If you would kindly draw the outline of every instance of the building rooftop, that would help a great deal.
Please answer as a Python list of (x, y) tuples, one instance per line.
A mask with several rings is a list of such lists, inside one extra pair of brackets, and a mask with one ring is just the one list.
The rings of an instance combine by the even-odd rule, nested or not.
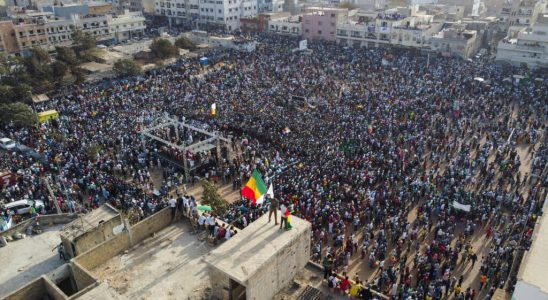
[(60, 243), (59, 236), (59, 231), (63, 225), (56, 225), (52, 227), (44, 227), (45, 231), (41, 234), (28, 236), (24, 239), (10, 243), (1, 250), (0, 261), (1, 268), (0, 277), (0, 299), (2, 299), (10, 293), (27, 284), (31, 281), (55, 269), (64, 263), (59, 257), (56, 251), (51, 251)]
[(109, 220), (118, 215), (118, 211), (107, 204), (106, 205), (102, 205), (98, 208), (87, 214), (82, 216), (75, 220), (65, 225), (61, 230), (60, 235), (65, 238), (71, 240), (87, 232), (96, 228), (100, 223), (105, 222)]
[[(519, 281), (520, 280), (537, 287), (545, 293), (548, 293), (548, 281), (545, 276), (545, 273), (548, 268), (548, 214), (545, 213), (539, 220), (532, 240), (533, 240), (530, 250), (525, 253), (517, 276)], [(546, 200), (548, 204), (548, 195)]]
[(113, 257), (104, 263), (91, 270), (91, 274), (102, 282), (107, 282), (108, 286), (99, 286), (97, 294), (85, 299), (184, 299), (209, 299), (205, 294), (210, 282), (207, 272), (207, 266), (202, 259), (211, 248), (206, 241), (197, 240), (197, 235), (191, 234), (191, 228), (187, 221), (183, 221), (168, 226), (131, 248)]
[(290, 219), (293, 228), (287, 231), (279, 228), (279, 225), (274, 225), (274, 221), (268, 223), (268, 217), (266, 214), (255, 221), (243, 230), (239, 231), (236, 235), (209, 253), (204, 259), (206, 263), (227, 274), (233, 279), (244, 284), (269, 261), (274, 259), (275, 255), (280, 254), (278, 250), (283, 249), (285, 245), (292, 243), (302, 232), (309, 229), (310, 223), (292, 215)]

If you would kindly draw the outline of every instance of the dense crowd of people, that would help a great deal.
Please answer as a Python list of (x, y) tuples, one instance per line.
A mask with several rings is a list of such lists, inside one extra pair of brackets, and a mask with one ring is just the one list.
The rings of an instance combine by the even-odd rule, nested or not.
[[(331, 43), (312, 43), (308, 52), (293, 52), (298, 40), (264, 35), (255, 51), (213, 50), (212, 56), (223, 54), (223, 66), (204, 71), (195, 60), (188, 60), (137, 77), (99, 82), (61, 91), (39, 108), (55, 109), (61, 114), (58, 119), (42, 124), (38, 130), (9, 127), (3, 129), (4, 135), (34, 148), (48, 159), (43, 165), (20, 155), (3, 154), (2, 166), (20, 175), (17, 184), (1, 191), (4, 199), (47, 199), (48, 191), (42, 177), (50, 177), (60, 208), (72, 211), (90, 209), (105, 201), (144, 217), (167, 206), (168, 191), (195, 177), (219, 177), (239, 188), (256, 168), (274, 186), (275, 198), (295, 215), (312, 223), (314, 258), (323, 264), (328, 285), (353, 297), (371, 298), (370, 287), (395, 299), (439, 299), (452, 293), (457, 300), (492, 296), (496, 288), (508, 284), (518, 250), (528, 247), (546, 184), (539, 176), (544, 170), (548, 159), (548, 143), (545, 137), (548, 112), (548, 77), (514, 83), (512, 75), (524, 73), (524, 69), (500, 67), (485, 60), (470, 62), (455, 58), (427, 57), (407, 50), (365, 49), (343, 48)], [(194, 160), (196, 155), (209, 164), (184, 180), (183, 172), (160, 159), (165, 149), (140, 137), (139, 130), (159, 123), (164, 113), (189, 120), (194, 126), (233, 137), (235, 157), (216, 157), (211, 153), (170, 153), (171, 157)], [(235, 202), (221, 219), (241, 229), (266, 212), (268, 204), (257, 206), (243, 199)], [(349, 274), (349, 262), (361, 258), (372, 274), (368, 279), (336, 277), (334, 272)], [(474, 265), (481, 264), (480, 282), (472, 286), (463, 286), (464, 269)], [(152, 168), (162, 168), (164, 180), (160, 189), (152, 187)], [(487, 243), (484, 250), (474, 249), (471, 242), (478, 234), (484, 234)], [(215, 102), (218, 116), (211, 117), (210, 108)]]

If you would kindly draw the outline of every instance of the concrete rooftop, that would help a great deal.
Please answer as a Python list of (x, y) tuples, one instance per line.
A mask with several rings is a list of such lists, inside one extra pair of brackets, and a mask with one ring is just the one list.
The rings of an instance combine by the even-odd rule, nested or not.
[(518, 273), (518, 279), (537, 287), (545, 293), (548, 293), (548, 281), (545, 274), (548, 269), (548, 217), (546, 213), (540, 218), (539, 224), (537, 224), (538, 228), (533, 238), (533, 242), (529, 250), (525, 255), (521, 264), (521, 267)]
[(114, 257), (90, 271), (100, 281), (108, 283), (108, 287), (102, 287), (96, 292), (98, 297), (88, 299), (102, 299), (103, 295), (108, 299), (207, 299), (206, 293), (209, 286), (209, 281), (206, 270), (207, 266), (201, 259), (210, 250), (210, 246), (198, 240), (196, 235), (190, 234), (191, 230), (188, 220), (168, 226), (142, 242)]
[(0, 249), (0, 299), (44, 274), (50, 272), (65, 263), (61, 260), (55, 247), (60, 243), (59, 230), (63, 225), (56, 225), (52, 227), (44, 226), (44, 232), (38, 235), (27, 236), (26, 238), (8, 243), (8, 245)]
[(98, 208), (93, 210), (89, 213), (80, 217), (64, 226), (61, 231), (61, 236), (62, 236), (70, 240), (84, 233), (97, 227), (101, 221), (105, 222), (109, 220), (118, 215), (117, 211), (109, 206), (105, 205), (102, 205)]
[[(291, 218), (292, 229), (288, 231), (283, 229), (279, 229), (279, 225), (275, 226), (274, 219), (268, 224), (268, 215), (266, 214), (252, 223), (243, 230), (241, 230), (232, 238), (225, 242), (205, 256), (206, 263), (229, 275), (232, 279), (237, 281), (241, 284), (245, 284), (265, 263), (274, 258), (278, 250), (282, 249), (285, 245), (290, 244), (295, 240), (302, 231), (307, 230), (312, 225), (308, 222), (293, 216)], [(280, 212), (278, 212), (278, 219), (280, 216)]]

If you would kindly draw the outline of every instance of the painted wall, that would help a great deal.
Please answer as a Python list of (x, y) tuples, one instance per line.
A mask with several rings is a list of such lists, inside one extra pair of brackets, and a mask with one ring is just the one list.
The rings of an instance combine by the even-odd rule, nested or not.
[(548, 293), (542, 291), (537, 287), (529, 284), (519, 280), (516, 284), (514, 292), (511, 300), (548, 300)]

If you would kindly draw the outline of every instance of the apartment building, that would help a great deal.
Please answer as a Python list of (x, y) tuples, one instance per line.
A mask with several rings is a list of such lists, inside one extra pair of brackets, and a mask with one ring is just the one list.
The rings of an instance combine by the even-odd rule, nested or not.
[(0, 21), (0, 53), (12, 53), (18, 51), (18, 46), (17, 41), (15, 37), (15, 32), (13, 27), (13, 23), (10, 21)]
[[(356, 21), (348, 20), (338, 25), (336, 39), (339, 44), (346, 44), (359, 47), (363, 46), (368, 47), (377, 47), (391, 44), (393, 31), (399, 27), (398, 34), (395, 34), (395, 40), (399, 39), (400, 34), (404, 27), (409, 21), (407, 16), (397, 13), (379, 13), (375, 19), (361, 19), (364, 21)], [(406, 28), (410, 30), (412, 28)]]
[(526, 64), (531, 68), (548, 67), (548, 14), (539, 16), (535, 24), (521, 31), (514, 37), (508, 37), (500, 41), (498, 44), (496, 60), (509, 62), (515, 65)]
[(124, 14), (113, 17), (109, 15), (107, 17), (107, 23), (110, 31), (113, 35), (115, 42), (118, 42), (130, 39), (136, 37), (140, 37), (144, 35), (144, 30), (146, 29), (145, 20), (141, 12), (131, 12), (126, 10)]
[(477, 52), (481, 44), (481, 39), (478, 35), (478, 32), (474, 30), (467, 30), (464, 24), (453, 24), (452, 26), (444, 29), (430, 39), (430, 47), (432, 51), (437, 52), (444, 56), (457, 56), (466, 59), (473, 57)]
[(28, 13), (28, 19), (19, 19), (13, 26), (18, 51), (25, 51), (30, 49), (35, 46), (45, 47), (47, 48), (49, 43), (48, 38), (46, 26), (47, 19), (47, 15), (51, 15), (51, 13)]
[(84, 15), (74, 14), (67, 18), (62, 18), (54, 16), (52, 12), (29, 12), (12, 16), (12, 20), (0, 22), (1, 52), (14, 53), (20, 53), (24, 54), (34, 46), (38, 46), (53, 52), (56, 46), (71, 46), (73, 42), (73, 34), (77, 29), (92, 36), (99, 42), (107, 43), (116, 42), (143, 35), (145, 28), (145, 19), (140, 12), (131, 12), (127, 11), (123, 14), (119, 15)]
[(348, 18), (348, 9), (325, 7), (311, 7), (306, 9), (302, 17), (302, 24), (303, 36), (308, 39), (315, 40), (319, 40), (336, 41), (337, 25), (349, 19)]
[(258, 15), (257, 1), (251, 0), (159, 0), (155, 2), (155, 9), (156, 15), (166, 16), (171, 24), (188, 24), (194, 28), (203, 29), (220, 29), (230, 31), (238, 30), (240, 27), (240, 18), (250, 18)]
[(544, 10), (546, 6), (545, 0), (507, 0), (502, 7), (499, 16), (502, 21), (506, 23), (507, 27), (512, 27), (514, 26), (524, 28), (531, 25), (535, 23), (538, 17)]
[(261, 13), (268, 13), (270, 12), (275, 13), (282, 12), (284, 9), (284, 0), (258, 0), (257, 2), (258, 8), (258, 12)]
[(268, 32), (272, 33), (285, 35), (300, 36), (303, 34), (302, 29), (302, 16), (287, 16), (285, 17), (273, 19), (268, 22)]

